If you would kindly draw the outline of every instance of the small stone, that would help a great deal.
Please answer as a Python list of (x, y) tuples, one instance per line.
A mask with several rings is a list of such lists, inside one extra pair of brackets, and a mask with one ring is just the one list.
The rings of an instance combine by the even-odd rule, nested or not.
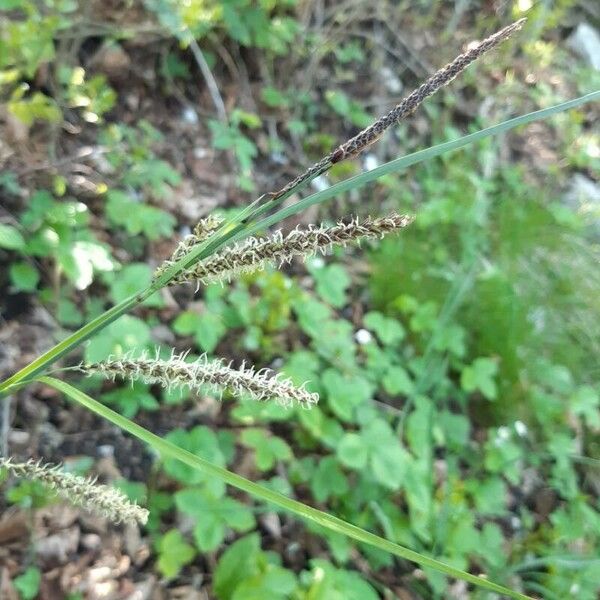
[(565, 198), (567, 204), (579, 210), (589, 211), (590, 205), (596, 205), (596, 208), (600, 207), (600, 185), (582, 174), (576, 172), (571, 179)]
[(403, 87), (403, 83), (393, 70), (389, 66), (385, 66), (381, 69), (381, 73), (384, 84), (388, 91), (393, 94), (398, 94), (402, 91)]
[(378, 167), (379, 165), (379, 161), (375, 155), (371, 153), (368, 153), (364, 158), (364, 168), (366, 171), (370, 171)]
[(85, 548), (89, 550), (97, 550), (101, 548), (102, 542), (101, 537), (94, 533), (90, 533), (82, 535), (81, 540), (81, 545)]
[(321, 175), (311, 180), (311, 186), (318, 191), (323, 191), (329, 188), (330, 184), (326, 176)]
[(13, 453), (16, 454), (20, 451), (27, 449), (30, 441), (30, 436), (29, 432), (20, 430), (13, 429), (9, 431), (8, 438), (9, 444)]
[(108, 444), (98, 445), (97, 450), (98, 456), (105, 458), (113, 457), (115, 452), (114, 446)]
[(94, 61), (94, 66), (96, 66), (107, 75), (108, 78), (115, 81), (122, 81), (128, 76), (131, 63), (131, 59), (119, 44), (103, 45)]
[(373, 338), (371, 333), (365, 329), (359, 329), (355, 334), (355, 338), (356, 342), (360, 345), (365, 345), (371, 342)]
[(567, 40), (567, 46), (579, 55), (592, 67), (596, 70), (600, 71), (600, 35), (597, 30), (587, 23), (580, 23), (571, 35)]
[(192, 125), (196, 125), (198, 122), (198, 116), (196, 112), (192, 107), (186, 106), (182, 113), (182, 120), (186, 123)]
[(270, 535), (276, 539), (280, 539), (282, 534), (281, 522), (279, 517), (277, 513), (271, 512), (263, 514), (260, 518), (261, 525), (268, 531)]

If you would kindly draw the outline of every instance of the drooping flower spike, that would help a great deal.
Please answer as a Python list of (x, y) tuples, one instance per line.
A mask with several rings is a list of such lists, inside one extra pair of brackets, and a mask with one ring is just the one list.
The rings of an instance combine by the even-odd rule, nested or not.
[(39, 482), (60, 497), (75, 505), (91, 512), (96, 512), (115, 523), (145, 524), (148, 519), (149, 512), (145, 509), (130, 501), (123, 492), (115, 488), (101, 484), (97, 484), (95, 479), (83, 477), (63, 471), (60, 466), (44, 464), (40, 461), (15, 462), (10, 458), (0, 457), (0, 468), (5, 468), (16, 477)]
[(125, 357), (79, 366), (80, 370), (90, 375), (96, 373), (114, 379), (118, 378), (134, 381), (139, 380), (149, 384), (159, 384), (166, 388), (186, 387), (201, 392), (209, 388), (220, 392), (225, 389), (237, 396), (246, 394), (256, 400), (275, 400), (285, 406), (298, 405), (307, 409), (318, 402), (318, 395), (307, 391), (304, 386), (294, 386), (291, 381), (267, 369), (256, 370), (252, 367), (242, 366), (236, 370), (221, 360), (209, 360), (204, 355), (192, 362), (186, 361), (186, 354), (177, 355), (173, 352), (171, 358), (165, 360), (143, 354), (140, 358)]

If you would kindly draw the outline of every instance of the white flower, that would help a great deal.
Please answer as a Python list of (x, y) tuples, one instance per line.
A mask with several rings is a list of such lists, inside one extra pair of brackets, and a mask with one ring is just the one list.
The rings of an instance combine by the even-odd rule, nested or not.
[(365, 345), (371, 342), (373, 338), (371, 333), (367, 330), (363, 328), (358, 330), (355, 334), (355, 339), (357, 343), (361, 345)]
[(522, 421), (518, 420), (514, 423), (514, 427), (516, 432), (520, 437), (524, 437), (526, 436), (528, 431), (527, 427)]

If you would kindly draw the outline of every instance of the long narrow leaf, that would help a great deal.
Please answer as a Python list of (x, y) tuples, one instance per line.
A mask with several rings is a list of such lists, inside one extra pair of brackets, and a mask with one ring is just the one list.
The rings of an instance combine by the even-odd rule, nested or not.
[(151, 286), (138, 292), (107, 311), (72, 334), (5, 381), (0, 384), (0, 398), (6, 395), (19, 384), (34, 377), (43, 371), (50, 365), (122, 315), (138, 305), (182, 270), (214, 253), (226, 243), (239, 240), (263, 230), (314, 205), (322, 203), (337, 195), (362, 186), (392, 172), (396, 172), (423, 161), (466, 146), (487, 137), (505, 132), (516, 127), (540, 120), (600, 98), (600, 90), (578, 98), (518, 117), (449, 142), (443, 143), (389, 162), (377, 168), (339, 183), (325, 190), (312, 195), (259, 221), (254, 220), (275, 205), (270, 202), (262, 203), (258, 200), (245, 209), (242, 213), (220, 228), (217, 233), (205, 243), (200, 245), (189, 254), (182, 258)]
[(351, 190), (357, 189), (388, 174), (403, 170), (413, 165), (464, 147), (491, 136), (498, 135), (515, 128), (532, 122), (546, 119), (554, 115), (596, 100), (600, 100), (600, 90), (577, 98), (514, 118), (451, 141), (445, 142), (391, 161), (369, 171), (345, 180), (330, 187), (307, 197), (292, 205), (283, 208), (244, 231), (244, 237), (265, 229), (312, 206), (317, 205)]
[(209, 462), (159, 437), (93, 399), (89, 396), (65, 382), (45, 375), (37, 380), (60, 391), (73, 400), (146, 443), (164, 456), (176, 459), (195, 469), (222, 480), (228, 484), (250, 494), (256, 498), (271, 503), (300, 517), (358, 541), (375, 547), (428, 568), (434, 569), (452, 577), (463, 580), (479, 587), (520, 600), (527, 600), (529, 597), (487, 580), (465, 572), (439, 561), (389, 541), (329, 514), (318, 510), (267, 488), (261, 486), (237, 474)]

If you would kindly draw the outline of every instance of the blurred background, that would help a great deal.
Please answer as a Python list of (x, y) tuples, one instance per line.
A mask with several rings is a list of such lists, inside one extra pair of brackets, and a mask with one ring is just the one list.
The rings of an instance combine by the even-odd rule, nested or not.
[[(307, 411), (204, 395), (169, 393), (157, 387), (66, 376), (89, 394), (160, 435), (222, 466), (404, 545), (539, 598), (595, 600), (600, 590), (600, 299), (600, 109), (593, 103), (391, 175), (282, 224), (284, 229), (353, 215), (376, 216), (395, 210), (417, 214), (415, 225), (386, 240), (243, 277), (227, 285), (170, 287), (104, 330), (62, 365), (159, 346), (274, 368), (321, 394), (320, 407)], [(213, 213), (231, 214), (264, 192), (275, 190), (384, 112), (470, 43), (525, 15), (530, 20), (519, 34), (473, 66), (358, 159), (337, 165), (312, 183), (312, 192), (407, 153), (600, 88), (600, 7), (595, 1), (461, 1), (171, 0), (0, 0), (0, 376), (4, 378), (102, 311), (150, 282), (153, 271), (203, 216)], [(19, 459), (42, 458), (119, 487), (152, 511), (147, 528), (120, 527), (56, 501), (40, 486), (5, 477), (0, 492), (0, 598), (5, 599), (361, 599), (489, 598), (489, 594), (306, 524), (170, 460), (162, 461), (140, 443), (45, 387), (32, 385), (1, 404), (0, 452)]]

